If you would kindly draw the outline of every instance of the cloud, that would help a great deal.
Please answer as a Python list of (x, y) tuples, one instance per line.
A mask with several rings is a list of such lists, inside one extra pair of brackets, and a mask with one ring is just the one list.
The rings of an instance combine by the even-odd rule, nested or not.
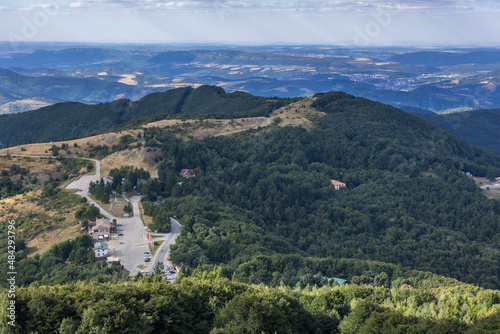
[(17, 9), (20, 11), (37, 11), (41, 9), (44, 10), (50, 9), (54, 9), (56, 8), (54, 5), (46, 3), (42, 4), (37, 4), (31, 5), (28, 7), (22, 7)]
[(239, 13), (266, 12), (273, 13), (277, 12), (288, 13), (306, 13), (324, 14), (340, 12), (348, 12), (360, 14), (376, 10), (389, 10), (401, 13), (426, 13), (433, 12), (446, 13), (446, 11), (461, 11), (466, 12), (474, 10), (487, 10), (490, 6), (495, 6), (495, 2), (491, 0), (438, 0), (434, 1), (426, 0), (335, 0), (264, 0), (248, 1), (226, 0), (185, 0), (181, 1), (171, 0), (72, 0), (68, 7), (73, 10), (102, 10), (108, 8), (112, 10), (132, 10), (143, 11), (161, 15), (161, 10), (168, 10), (172, 12), (183, 12), (210, 13), (224, 11)]

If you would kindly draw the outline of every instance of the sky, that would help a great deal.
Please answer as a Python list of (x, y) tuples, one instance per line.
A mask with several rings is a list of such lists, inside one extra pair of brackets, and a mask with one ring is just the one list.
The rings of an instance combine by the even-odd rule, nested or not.
[(353, 46), (380, 45), (426, 46), (443, 45), (464, 46), (481, 45), (500, 46), (500, 2), (491, 0), (397, 0), (391, 1), (369, 0), (360, 1), (344, 0), (301, 0), (297, 1), (279, 0), (236, 1), (230, 0), (186, 0), (182, 1), (156, 0), (0, 0), (0, 41), (9, 41), (13, 43), (49, 41), (53, 42), (182, 43), (275, 44), (320, 44)]

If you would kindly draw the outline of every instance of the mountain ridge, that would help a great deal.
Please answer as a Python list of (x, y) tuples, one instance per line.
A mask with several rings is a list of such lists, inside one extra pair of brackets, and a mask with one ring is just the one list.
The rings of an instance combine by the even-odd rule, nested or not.
[(112, 102), (89, 105), (78, 102), (66, 102), (42, 108), (38, 110), (0, 116), (0, 141), (6, 146), (7, 140), (11, 146), (24, 143), (26, 139), (26, 132), (30, 133), (31, 140), (35, 142), (47, 141), (55, 141), (70, 137), (86, 135), (104, 130), (131, 121), (148, 116), (159, 115), (185, 115), (194, 114), (217, 115), (226, 115), (230, 117), (267, 116), (270, 112), (287, 103), (294, 101), (293, 99), (258, 97), (242, 92), (226, 93), (222, 88), (213, 86), (202, 86), (196, 89), (189, 87), (174, 89), (161, 93), (154, 93), (146, 96), (135, 102), (127, 99), (116, 100)]

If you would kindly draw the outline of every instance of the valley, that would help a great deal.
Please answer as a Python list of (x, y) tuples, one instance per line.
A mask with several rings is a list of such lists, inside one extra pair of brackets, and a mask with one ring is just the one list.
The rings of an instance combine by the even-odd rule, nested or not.
[[(156, 49), (137, 49), (132, 46), (125, 46), (119, 49), (106, 45), (97, 45), (56, 50), (49, 44), (46, 49), (28, 50), (22, 53), (6, 53), (0, 54), (0, 83), (0, 91), (10, 94), (22, 94), (25, 99), (43, 95), (55, 101), (74, 101), (86, 103), (108, 102), (121, 98), (126, 98), (135, 101), (148, 94), (188, 86), (219, 85), (229, 92), (244, 91), (254, 95), (287, 97), (310, 96), (319, 92), (338, 90), (400, 107), (414, 107), (439, 113), (455, 109), (468, 110), (500, 107), (498, 91), (499, 50), (495, 49), (449, 49), (423, 50), (415, 48), (346, 48), (335, 46), (270, 46), (240, 47), (232, 45), (217, 49), (200, 46), (185, 45), (176, 49), (160, 46)], [(11, 102), (2, 103), (0, 109), (6, 112), (17, 112), (27, 110), (29, 105)], [(39, 106), (32, 102), (31, 110)]]

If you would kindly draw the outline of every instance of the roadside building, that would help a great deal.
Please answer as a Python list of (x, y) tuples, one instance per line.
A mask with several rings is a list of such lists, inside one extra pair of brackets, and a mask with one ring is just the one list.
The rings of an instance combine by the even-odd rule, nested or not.
[(195, 177), (196, 175), (195, 176), (195, 171), (192, 169), (182, 169), (180, 173), (180, 175), (186, 178)]
[(108, 254), (108, 247), (106, 243), (98, 242), (94, 244), (94, 248), (93, 249), (95, 253), (95, 260), (97, 261), (101, 261), (107, 258)]
[(107, 183), (112, 184), (113, 182), (113, 177), (108, 175), (104, 177), (103, 180), (104, 184), (109, 184)]
[(336, 180), (331, 180), (332, 185), (334, 186), (336, 190), (338, 190), (342, 187), (345, 187), (346, 185), (346, 184)]
[(92, 228), (92, 234), (94, 239), (99, 240), (106, 240), (110, 238), (110, 234), (116, 230), (114, 224), (108, 219), (97, 219), (95, 224)]

